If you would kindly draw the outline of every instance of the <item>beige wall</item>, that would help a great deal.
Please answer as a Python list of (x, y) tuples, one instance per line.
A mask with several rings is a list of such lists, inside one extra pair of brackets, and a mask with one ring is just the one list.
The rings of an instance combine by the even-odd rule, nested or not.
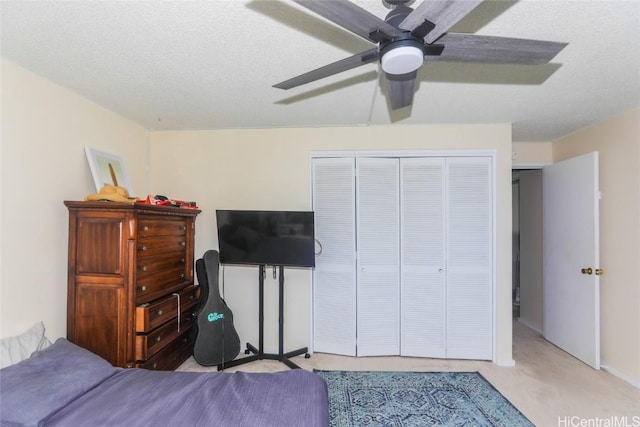
[(1, 216), (0, 319), (0, 336), (5, 337), (19, 334), (38, 321), (44, 321), (49, 339), (66, 336), (67, 231), (67, 212), (63, 200), (80, 200), (84, 195), (96, 192), (83, 149), (85, 145), (123, 156), (127, 165), (134, 189), (144, 189), (145, 129), (108, 111), (101, 107), (23, 69), (3, 59), (1, 63)]
[(519, 211), (520, 233), (520, 315), (519, 320), (536, 331), (541, 332), (543, 328), (543, 312), (542, 308), (543, 294), (542, 259), (542, 179), (542, 170), (526, 170), (519, 171), (520, 201)]
[(552, 142), (514, 142), (512, 146), (513, 167), (517, 169), (523, 168), (540, 167), (544, 165), (552, 163), (553, 159)]
[[(199, 131), (177, 132), (153, 132), (150, 137), (150, 187), (153, 192), (197, 201), (203, 212), (197, 219), (196, 254), (200, 255), (209, 248), (217, 248), (215, 209), (307, 209), (311, 208), (310, 191), (310, 152), (336, 150), (495, 149), (497, 153), (496, 165), (497, 193), (497, 271), (498, 303), (497, 362), (511, 364), (511, 129), (509, 125), (485, 125), (407, 126), (396, 125), (379, 127)], [(242, 340), (255, 343), (257, 339), (257, 268), (227, 267), (225, 271), (225, 297), (234, 313), (234, 321)], [(311, 326), (311, 295), (310, 274), (305, 271), (286, 270), (285, 350), (310, 344)], [(265, 318), (266, 328), (265, 346), (277, 350), (277, 283), (267, 273)]]
[(593, 127), (579, 131), (552, 144), (554, 162), (597, 150), (599, 157), (601, 199), (600, 204), (600, 266), (605, 272), (600, 281), (601, 333), (601, 361), (605, 367), (640, 387), (640, 270), (638, 266), (640, 254), (640, 108)]

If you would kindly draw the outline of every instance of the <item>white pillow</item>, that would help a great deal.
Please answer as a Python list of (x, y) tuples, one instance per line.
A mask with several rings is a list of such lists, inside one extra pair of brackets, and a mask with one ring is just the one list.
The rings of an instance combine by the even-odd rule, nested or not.
[(0, 369), (12, 365), (28, 358), (35, 352), (44, 349), (52, 344), (44, 335), (44, 324), (41, 322), (35, 324), (27, 331), (17, 336), (0, 339)]

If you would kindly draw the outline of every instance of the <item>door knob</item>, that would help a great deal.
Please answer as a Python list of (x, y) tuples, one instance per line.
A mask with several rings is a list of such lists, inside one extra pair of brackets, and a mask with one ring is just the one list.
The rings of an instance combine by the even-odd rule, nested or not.
[(586, 274), (591, 275), (593, 273), (593, 269), (591, 268), (584, 268), (581, 270), (582, 274)]
[(598, 275), (603, 275), (604, 273), (603, 269), (599, 268), (595, 270), (595, 274)]

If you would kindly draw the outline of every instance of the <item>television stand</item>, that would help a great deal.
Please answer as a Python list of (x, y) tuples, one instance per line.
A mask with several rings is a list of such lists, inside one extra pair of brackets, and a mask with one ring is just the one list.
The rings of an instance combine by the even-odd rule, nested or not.
[(264, 353), (264, 289), (265, 265), (259, 265), (259, 341), (257, 349), (254, 345), (247, 343), (246, 345), (245, 354), (254, 353), (249, 356), (223, 363), (218, 365), (218, 371), (258, 360), (276, 360), (283, 363), (292, 369), (300, 369), (300, 367), (289, 359), (296, 356), (304, 354), (306, 358), (310, 358), (307, 347), (300, 348), (295, 350), (284, 353), (284, 266), (278, 266), (279, 270), (279, 350), (277, 354), (269, 353)]

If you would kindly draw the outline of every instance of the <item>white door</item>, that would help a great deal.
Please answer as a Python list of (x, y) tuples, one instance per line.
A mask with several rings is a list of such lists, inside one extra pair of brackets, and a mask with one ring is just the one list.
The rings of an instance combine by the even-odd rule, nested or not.
[(492, 177), (491, 159), (487, 157), (453, 157), (449, 158), (414, 158), (401, 160), (401, 302), (401, 343), (402, 355), (413, 356), (470, 359), (492, 359), (493, 350), (493, 289), (493, 253), (492, 234), (493, 230)]
[(546, 339), (596, 369), (600, 369), (599, 288), (599, 278), (595, 271), (599, 268), (599, 201), (598, 178), (598, 152), (593, 152), (547, 166), (543, 170), (543, 272), (544, 276), (543, 307), (543, 334)]
[(399, 158), (357, 158), (356, 163), (356, 184), (357, 306), (357, 356), (398, 355), (400, 342), (399, 334), (400, 324), (399, 290), (400, 286), (399, 269)]
[(401, 352), (403, 356), (446, 358), (445, 237), (445, 158), (432, 157), (430, 158), (401, 158)]
[(355, 162), (353, 158), (323, 158), (313, 160), (313, 206), (315, 214), (315, 237), (319, 243), (317, 250), (316, 263), (313, 276), (314, 351), (356, 356), (356, 326), (355, 213)]
[(313, 275), (314, 351), (361, 356), (402, 354), (407, 356), (482, 359), (491, 359), (493, 346), (493, 171), (491, 157), (455, 157), (447, 158), (313, 158), (313, 204), (316, 221), (316, 237), (322, 245), (322, 253), (317, 256)]
[(447, 159), (446, 168), (446, 307), (446, 357), (456, 359), (493, 359), (493, 246), (492, 242), (493, 226), (492, 166), (491, 157), (453, 157)]

